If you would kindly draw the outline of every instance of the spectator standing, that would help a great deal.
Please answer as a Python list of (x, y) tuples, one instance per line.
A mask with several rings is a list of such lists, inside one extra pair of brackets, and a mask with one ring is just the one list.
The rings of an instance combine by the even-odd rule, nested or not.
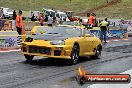
[(60, 22), (60, 18), (58, 17), (56, 17), (57, 24), (61, 23)]
[(56, 22), (56, 17), (54, 15), (53, 20), (54, 25)]
[(16, 20), (16, 15), (17, 17), (15, 9), (13, 12), (13, 20)]
[(53, 22), (53, 19), (51, 15), (48, 17), (48, 26), (52, 26)]
[[(22, 19), (22, 12), (23, 11), (19, 10), (18, 15), (16, 17), (16, 25), (17, 31), (19, 35), (22, 35), (22, 28), (23, 24)], [(21, 36), (18, 36), (17, 38), (18, 40), (17, 41), (18, 45), (21, 45), (22, 40)]]
[(109, 31), (109, 26), (108, 28), (109, 23), (107, 22), (107, 18), (105, 18), (105, 20), (100, 23), (100, 30), (101, 28), (100, 34), (100, 38), (102, 42), (104, 40), (105, 43), (107, 43), (106, 40), (107, 35), (106, 37), (107, 31)]
[(91, 13), (89, 18), (88, 21), (89, 27), (93, 27), (96, 19), (95, 18), (95, 14), (93, 13)]
[(22, 19), (22, 12), (23, 11), (19, 10), (18, 15), (16, 17), (16, 26), (18, 34), (21, 35), (22, 33), (22, 28), (23, 24)]
[(62, 24), (63, 22), (62, 16), (61, 18), (60, 16), (60, 20), (59, 24)]
[(40, 19), (40, 25), (43, 26), (44, 24), (44, 16), (41, 14), (39, 21)]
[(83, 20), (79, 18), (79, 25), (82, 26), (83, 24)]
[(32, 14), (31, 21), (35, 21), (35, 17), (34, 14)]
[(48, 16), (46, 14), (45, 17), (44, 21), (47, 22), (48, 20)]

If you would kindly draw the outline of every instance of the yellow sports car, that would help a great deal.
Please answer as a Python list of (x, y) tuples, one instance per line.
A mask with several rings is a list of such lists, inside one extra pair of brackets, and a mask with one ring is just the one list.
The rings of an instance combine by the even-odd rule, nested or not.
[(28, 37), (22, 44), (21, 52), (23, 53), (25, 57), (28, 61), (32, 60), (34, 56), (42, 56), (56, 58), (69, 59), (71, 64), (76, 64), (78, 61), (79, 57), (84, 56), (91, 56), (96, 58), (100, 58), (101, 54), (102, 46), (100, 39), (96, 37), (92, 34), (86, 29), (77, 28), (71, 27), (52, 27), (48, 29), (47, 30), (44, 34), (35, 35), (31, 37)]

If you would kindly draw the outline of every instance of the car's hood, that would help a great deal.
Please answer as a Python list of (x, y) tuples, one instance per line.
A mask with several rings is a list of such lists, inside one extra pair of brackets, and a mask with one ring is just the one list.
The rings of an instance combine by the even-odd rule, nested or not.
[(51, 35), (53, 36), (49, 35), (51, 36), (47, 35), (37, 35), (36, 37), (36, 35), (32, 37), (33, 39), (33, 41), (31, 42), (25, 42), (26, 45), (29, 45), (34, 46), (32, 45), (39, 46), (45, 46), (50, 47), (52, 45), (56, 45), (61, 43), (59, 42), (61, 42), (63, 46), (63, 41), (67, 38), (69, 37), (64, 37), (57, 35)]

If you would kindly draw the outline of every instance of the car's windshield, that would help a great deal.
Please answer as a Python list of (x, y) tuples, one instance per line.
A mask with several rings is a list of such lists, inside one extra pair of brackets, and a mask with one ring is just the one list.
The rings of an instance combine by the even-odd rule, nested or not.
[(46, 29), (49, 30), (44, 34), (47, 35), (51, 34), (54, 35), (55, 34), (63, 36), (76, 37), (81, 36), (81, 29), (77, 28), (69, 27), (52, 27), (54, 28), (50, 28)]
[(45, 27), (43, 31), (44, 31), (44, 34), (40, 35), (41, 34), (34, 36), (34, 39), (36, 39), (39, 40), (37, 39), (42, 40), (63, 40), (69, 38), (75, 37), (79, 37), (82, 36), (82, 29), (70, 27)]

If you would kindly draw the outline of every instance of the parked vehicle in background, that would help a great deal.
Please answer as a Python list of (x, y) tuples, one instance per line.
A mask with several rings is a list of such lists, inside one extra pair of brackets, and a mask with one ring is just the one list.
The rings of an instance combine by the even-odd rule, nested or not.
[(40, 13), (40, 11), (30, 11), (29, 14), (29, 18), (34, 21), (37, 21), (39, 17)]
[(65, 12), (57, 11), (55, 14), (55, 16), (62, 19), (62, 21), (70, 21), (68, 18), (67, 14)]
[(63, 22), (64, 21), (70, 21), (68, 18), (67, 14), (65, 12), (57, 10), (58, 11), (56, 11), (52, 9), (47, 9), (43, 8), (42, 10), (43, 12), (46, 16), (50, 16), (58, 18), (61, 18)]
[(0, 7), (0, 9), (2, 12), (2, 18), (8, 18), (8, 19), (13, 17), (13, 10), (9, 8)]
[(1, 8), (0, 11), (0, 20), (3, 16), (3, 12)]
[(57, 11), (55, 11), (51, 9), (47, 9), (43, 8), (42, 10), (44, 14), (45, 15), (54, 17), (56, 12)]

